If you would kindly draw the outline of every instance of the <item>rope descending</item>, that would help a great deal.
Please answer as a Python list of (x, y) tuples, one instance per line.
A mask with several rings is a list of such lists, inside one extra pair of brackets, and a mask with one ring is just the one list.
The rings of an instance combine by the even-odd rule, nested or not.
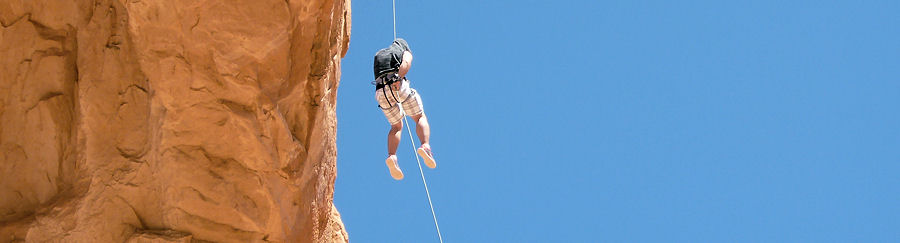
[[(410, 125), (407, 118), (401, 102), (398, 101), (396, 96), (393, 92), (393, 89), (391, 89), (392, 95), (397, 103), (407, 128), (410, 138), (411, 144), (417, 163), (426, 193), (429, 205), (433, 218), (438, 236), (439, 236), (439, 242), (443, 243), (442, 237), (430, 194), (424, 174), (418, 154), (416, 151), (415, 142), (411, 132)], [(397, 37), (396, 16), (396, 0), (392, 0), (393, 27), (394, 41)], [(384, 88), (390, 88), (389, 86)]]
[(416, 151), (414, 138), (413, 138), (409, 123), (404, 110), (403, 111), (402, 103), (398, 102), (398, 107), (401, 112), (401, 116), (403, 116), (410, 138), (412, 148), (416, 158), (417, 163), (426, 193), (431, 211), (439, 238), (440, 243), (442, 243), (442, 237), (434, 209), (427, 184), (418, 154)]

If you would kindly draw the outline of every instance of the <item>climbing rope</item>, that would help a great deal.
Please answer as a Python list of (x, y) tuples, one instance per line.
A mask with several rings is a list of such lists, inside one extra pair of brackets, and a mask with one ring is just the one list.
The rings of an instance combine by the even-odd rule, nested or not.
[[(417, 164), (423, 183), (428, 201), (429, 205), (433, 218), (440, 243), (443, 243), (442, 237), (430, 194), (424, 174), (418, 154), (416, 150), (414, 137), (412, 135), (411, 126), (409, 123), (402, 105), (402, 102), (397, 102), (399, 108), (408, 132), (410, 137), (410, 143), (412, 147), (413, 153), (416, 158)], [(396, 0), (392, 0), (393, 33), (394, 37), (395, 41), (397, 37), (396, 16)], [(394, 96), (396, 102), (396, 96), (392, 91), (392, 96)], [(383, 88), (391, 88), (386, 86)]]
[(395, 0), (392, 0), (392, 4), (393, 22), (393, 27), (394, 41), (397, 37), (396, 18), (396, 13)]
[(436, 216), (425, 177), (419, 158), (417, 151), (416, 153), (415, 141), (412, 135), (411, 129), (401, 102), (398, 102), (398, 107), (400, 110), (402, 115), (409, 134), (412, 148), (416, 158), (417, 163), (426, 193), (431, 211), (439, 238), (440, 243), (442, 243), (442, 237)]

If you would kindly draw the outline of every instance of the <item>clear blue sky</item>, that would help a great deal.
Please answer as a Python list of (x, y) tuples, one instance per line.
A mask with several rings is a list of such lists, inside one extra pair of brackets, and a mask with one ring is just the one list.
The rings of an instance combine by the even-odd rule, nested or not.
[[(432, 127), (432, 143), (439, 167), (425, 171), (445, 242), (900, 242), (900, 1), (444, 1), (400, 0), (397, 4), (399, 36), (408, 39), (415, 57), (409, 77), (422, 96)], [(352, 2), (352, 36), (338, 93), (338, 175), (334, 199), (353, 242), (438, 242), (409, 138), (406, 132), (398, 154), (406, 179), (394, 182), (385, 166), (387, 122), (373, 99), (372, 55), (392, 41), (390, 0)]]

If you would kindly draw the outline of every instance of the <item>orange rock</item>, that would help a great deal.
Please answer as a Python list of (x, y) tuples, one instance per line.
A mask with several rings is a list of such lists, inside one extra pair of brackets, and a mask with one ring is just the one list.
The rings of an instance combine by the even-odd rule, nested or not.
[(87, 1), (11, 0), (0, 3), (0, 118), (0, 241), (55, 242), (189, 242), (193, 240), (225, 242), (347, 242), (348, 237), (333, 201), (336, 166), (336, 93), (340, 78), (340, 63), (348, 48), (350, 33), (350, 0), (245, 0), (223, 1), (103, 0)]

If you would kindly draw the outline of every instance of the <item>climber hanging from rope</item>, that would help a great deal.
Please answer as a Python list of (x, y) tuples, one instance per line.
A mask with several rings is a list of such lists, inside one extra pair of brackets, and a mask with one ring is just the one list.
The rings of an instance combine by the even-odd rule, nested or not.
[(435, 168), (436, 164), (429, 144), (430, 128), (422, 103), (421, 97), (415, 89), (410, 88), (410, 81), (405, 77), (410, 69), (413, 57), (407, 41), (397, 37), (389, 47), (379, 50), (375, 55), (374, 61), (375, 91), (375, 98), (391, 126), (388, 135), (388, 155), (386, 162), (392, 177), (396, 180), (403, 180), (403, 174), (399, 167), (396, 152), (401, 139), (403, 124), (402, 119), (408, 114), (416, 123), (416, 132), (422, 145), (417, 149), (417, 153), (424, 158), (425, 164), (430, 168)]

